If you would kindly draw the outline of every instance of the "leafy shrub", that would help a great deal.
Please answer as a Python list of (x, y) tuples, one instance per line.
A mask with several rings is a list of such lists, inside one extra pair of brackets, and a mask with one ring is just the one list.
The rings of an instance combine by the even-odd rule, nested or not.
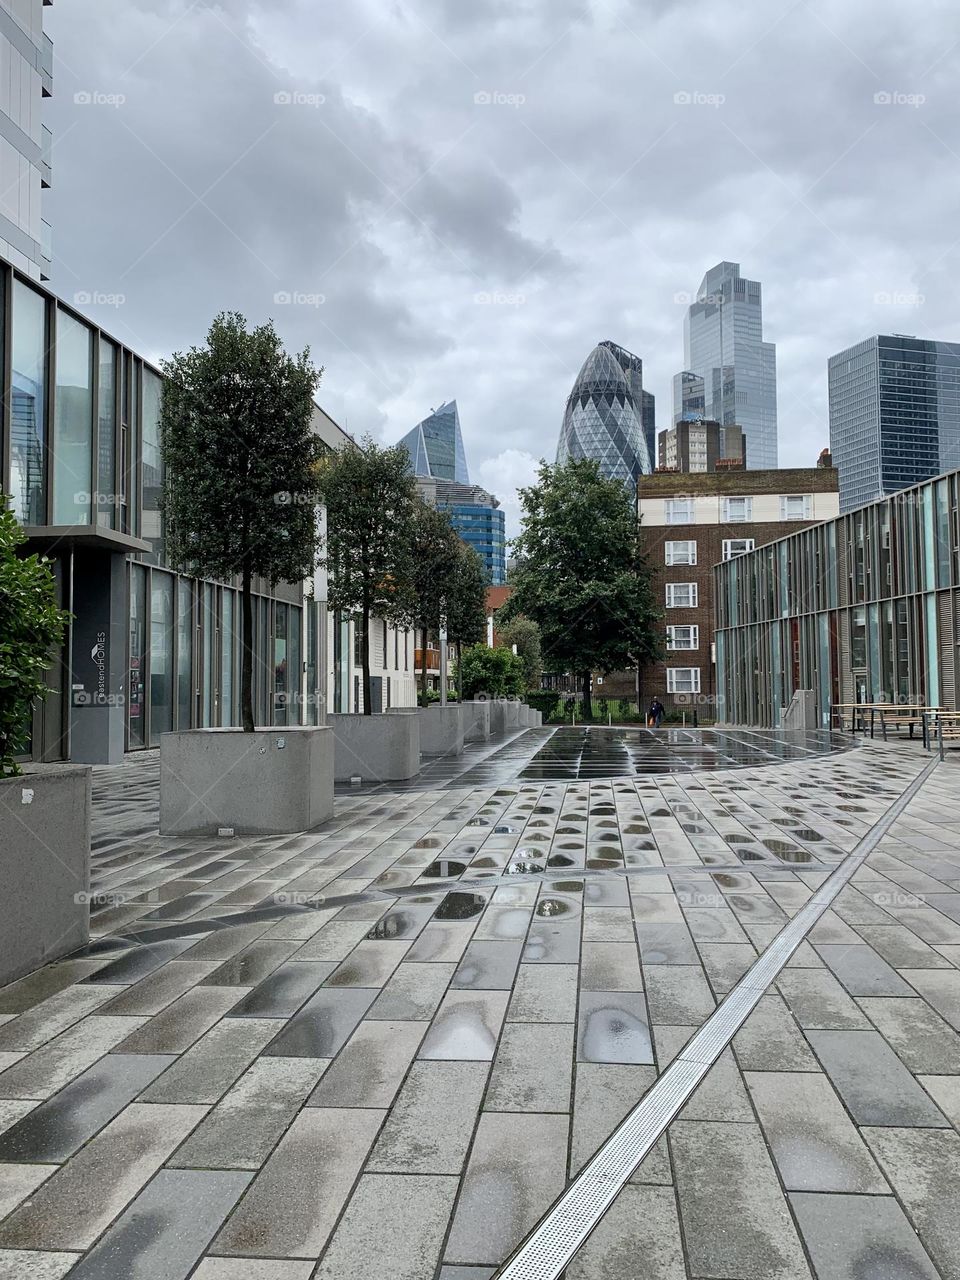
[(463, 698), (470, 699), (485, 695), (489, 697), (522, 697), (524, 690), (525, 665), (522, 660), (506, 648), (490, 648), (481, 643), (469, 647), (463, 651), (458, 674), (458, 684)]

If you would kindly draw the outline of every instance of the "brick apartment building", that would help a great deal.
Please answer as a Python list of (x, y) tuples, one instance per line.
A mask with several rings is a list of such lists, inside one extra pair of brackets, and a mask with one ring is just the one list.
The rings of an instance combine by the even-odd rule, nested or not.
[(705, 719), (713, 718), (717, 690), (713, 644), (715, 625), (713, 566), (814, 523), (834, 518), (839, 514), (838, 471), (821, 466), (814, 468), (755, 471), (740, 470), (700, 473), (656, 473), (639, 477), (637, 499), (644, 548), (652, 574), (655, 596), (663, 610), (663, 648), (666, 660), (645, 667), (640, 674), (640, 700), (647, 705), (657, 694), (668, 710), (698, 707)]

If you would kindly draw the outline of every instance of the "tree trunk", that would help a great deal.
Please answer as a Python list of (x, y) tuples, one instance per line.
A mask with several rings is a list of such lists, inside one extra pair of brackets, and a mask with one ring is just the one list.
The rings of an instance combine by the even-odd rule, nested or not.
[(592, 720), (591, 670), (586, 670), (581, 673), (581, 682), (583, 702), (582, 717), (585, 720)]
[(242, 654), (241, 677), (241, 713), (243, 730), (246, 734), (254, 732), (253, 692), (252, 688), (253, 668), (253, 629), (252, 578), (249, 561), (245, 559), (242, 574)]
[(370, 668), (370, 603), (365, 599), (362, 606), (361, 619), (362, 634), (361, 639), (363, 710), (364, 715), (373, 715), (372, 698), (372, 688)]
[(425, 625), (422, 630), (421, 673), (421, 707), (427, 708), (429, 704), (427, 693), (427, 673), (428, 669), (427, 650), (427, 645), (428, 633)]

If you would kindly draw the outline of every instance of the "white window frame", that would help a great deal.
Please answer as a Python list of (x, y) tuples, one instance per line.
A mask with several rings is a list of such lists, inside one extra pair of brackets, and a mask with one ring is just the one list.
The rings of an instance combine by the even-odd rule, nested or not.
[[(737, 495), (723, 498), (723, 523), (750, 523), (753, 518), (753, 500), (752, 496)], [(743, 514), (734, 514), (730, 503), (743, 504)]]
[(695, 513), (694, 497), (678, 497), (664, 500), (664, 519), (666, 525), (680, 525), (694, 523)]
[[(687, 624), (683, 625), (671, 626), (666, 627), (667, 637), (667, 651), (690, 651), (699, 649), (699, 626), (695, 624)], [(677, 637), (676, 632), (689, 632), (689, 643), (676, 643)]]
[[(700, 667), (687, 667), (683, 668), (673, 667), (666, 667), (667, 684), (666, 688), (668, 693), (677, 694), (701, 693)], [(689, 686), (678, 687), (677, 677), (682, 673), (690, 676)]]
[[(742, 539), (724, 539), (722, 544), (723, 552), (722, 558), (724, 562), (755, 550), (755, 540), (751, 538), (744, 538)], [(740, 550), (733, 550), (733, 544), (745, 543), (750, 545), (743, 546)]]
[[(798, 494), (794, 495), (780, 495), (780, 513), (782, 521), (808, 520), (812, 518), (812, 495), (806, 494)], [(800, 514), (790, 514), (789, 503), (799, 501), (802, 505)]]
[[(693, 540), (681, 540), (679, 541), (665, 541), (665, 566), (697, 566), (697, 542)], [(678, 551), (677, 548), (683, 548), (683, 551)]]
[[(695, 581), (685, 583), (666, 583), (665, 604), (667, 608), (698, 608), (698, 585)], [(676, 590), (678, 587), (689, 589), (689, 600), (675, 601)]]

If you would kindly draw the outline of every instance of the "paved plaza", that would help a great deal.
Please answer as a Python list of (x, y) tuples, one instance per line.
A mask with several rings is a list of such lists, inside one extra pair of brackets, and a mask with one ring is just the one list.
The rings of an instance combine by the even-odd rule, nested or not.
[[(933, 768), (919, 743), (861, 743), (826, 736), (534, 729), (430, 765), (412, 786), (342, 791), (331, 823), (296, 837), (190, 840), (156, 836), (156, 757), (95, 771), (94, 941), (87, 953), (49, 966), (0, 991), (0, 1280), (485, 1280), (492, 1277), (761, 956), (838, 868), (858, 866), (731, 1037), (715, 1036), (714, 1061), (566, 1266), (567, 1280), (959, 1280), (960, 1262), (960, 777), (956, 758)], [(910, 787), (917, 788), (860, 865), (865, 839)]]

